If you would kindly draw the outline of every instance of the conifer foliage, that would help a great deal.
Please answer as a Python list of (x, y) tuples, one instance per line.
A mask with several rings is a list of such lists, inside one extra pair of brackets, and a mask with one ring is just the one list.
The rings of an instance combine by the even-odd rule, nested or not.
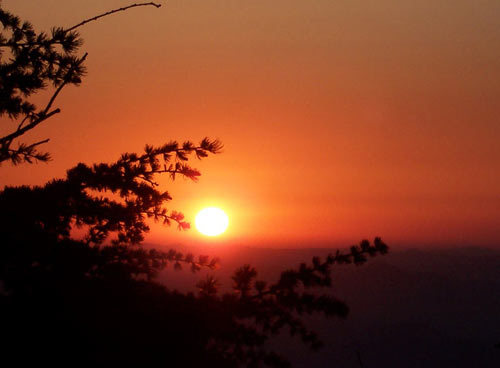
[[(179, 270), (186, 264), (194, 272), (204, 269), (214, 270), (218, 265), (217, 259), (178, 252), (144, 248), (141, 243), (149, 230), (148, 219), (174, 224), (181, 230), (190, 229), (182, 214), (165, 207), (172, 198), (168, 192), (160, 190), (158, 176), (183, 177), (196, 181), (201, 173), (187, 163), (193, 157), (203, 159), (222, 150), (221, 141), (204, 138), (200, 143), (171, 141), (159, 147), (147, 146), (142, 154), (125, 153), (116, 162), (87, 165), (82, 163), (67, 171), (66, 178), (53, 180), (42, 186), (5, 187), (0, 193), (0, 324), (8, 342), (2, 346), (2, 359), (13, 358), (18, 366), (49, 363), (53, 366), (116, 366), (229, 367), (290, 366), (288, 361), (267, 346), (271, 336), (288, 331), (313, 349), (321, 348), (321, 340), (304, 324), (304, 316), (319, 313), (327, 317), (347, 317), (348, 307), (328, 290), (332, 283), (332, 270), (335, 265), (362, 264), (370, 257), (388, 252), (386, 244), (377, 237), (372, 244), (365, 240), (344, 253), (339, 251), (323, 259), (315, 257), (312, 262), (284, 271), (275, 283), (258, 279), (257, 270), (247, 264), (235, 271), (232, 278), (233, 290), (220, 295), (216, 277), (208, 276), (197, 284), (198, 294), (173, 291), (157, 281), (158, 274), (169, 265)], [(69, 29), (54, 28), (50, 34), (35, 33), (31, 25), (0, 9), (0, 20), (4, 28), (0, 37), (0, 48), (9, 48), (12, 58), (0, 64), (0, 113), (21, 120), (14, 132), (0, 139), (0, 161), (10, 160), (14, 163), (49, 160), (49, 155), (36, 150), (41, 141), (12, 148), (12, 142), (59, 111), (51, 106), (65, 84), (79, 85), (84, 74), (83, 57), (76, 56), (82, 41), (73, 29), (101, 17), (134, 7), (158, 4), (142, 3), (115, 10), (87, 20)], [(27, 98), (46, 87), (49, 82), (56, 89), (47, 106), (38, 110)]]
[[(36, 33), (31, 23), (22, 21), (16, 16), (0, 8), (0, 22), (3, 28), (0, 34), (0, 116), (7, 115), (16, 125), (9, 128), (10, 133), (0, 138), (0, 162), (10, 160), (14, 165), (22, 162), (47, 161), (51, 158), (47, 152), (39, 152), (37, 148), (48, 140), (31, 143), (19, 143), (13, 148), (13, 143), (21, 136), (61, 111), (53, 107), (56, 97), (66, 85), (79, 85), (85, 72), (83, 63), (87, 55), (78, 56), (77, 52), (83, 41), (76, 31), (67, 31), (59, 27), (53, 28), (49, 34), (43, 32)], [(49, 86), (54, 87), (54, 92), (44, 108), (38, 108), (28, 99), (34, 94)]]
[[(88, 23), (121, 11), (144, 6), (160, 7), (160, 4), (150, 2), (129, 5), (85, 20), (69, 28), (53, 27), (49, 33), (43, 32), (36, 32), (32, 24), (23, 20), (0, 7), (0, 23), (2, 27), (0, 32), (0, 117), (6, 115), (11, 121), (7, 129), (9, 133), (4, 136), (0, 137), (0, 162), (9, 161), (14, 164), (25, 163), (31, 163), (39, 161), (45, 162), (50, 160), (50, 154), (46, 152), (40, 152), (38, 148), (41, 144), (48, 143), (49, 139), (28, 143), (18, 142), (19, 137), (38, 126), (53, 116), (62, 111), (54, 106), (55, 101), (65, 86), (70, 85), (79, 86), (86, 71), (84, 64), (87, 54), (78, 55), (83, 42), (77, 31), (78, 28)], [(51, 87), (53, 91), (45, 106), (39, 108), (30, 101), (31, 95)]]

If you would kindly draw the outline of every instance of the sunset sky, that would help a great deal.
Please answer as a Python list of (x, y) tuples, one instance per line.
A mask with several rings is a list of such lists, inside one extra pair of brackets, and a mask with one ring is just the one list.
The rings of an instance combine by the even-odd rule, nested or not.
[[(155, 225), (146, 241), (160, 244), (199, 243), (286, 247), (310, 247), (348, 245), (361, 239), (381, 236), (390, 246), (499, 246), (500, 232), (500, 0), (305, 0), (169, 0), (159, 9), (144, 7), (108, 17), (80, 28), (85, 42), (81, 52), (88, 52), (88, 74), (80, 87), (66, 87), (57, 102), (62, 112), (22, 139), (27, 142), (48, 137), (52, 139), (44, 148), (53, 154), (51, 163), (13, 167), (5, 162), (0, 169), (0, 185), (41, 184), (55, 177), (63, 177), (67, 169), (77, 164), (116, 160), (124, 152), (140, 152), (146, 143), (160, 145), (172, 139), (200, 141), (205, 136), (222, 140), (225, 152), (192, 164), (203, 172), (198, 184), (181, 179), (172, 184), (166, 177), (161, 182), (174, 198), (168, 208), (182, 211), (193, 224), (197, 211), (209, 205), (225, 209), (231, 221), (227, 232), (218, 238), (206, 239), (194, 229), (184, 232)], [(88, 17), (131, 3), (123, 0), (2, 0), (3, 8), (33, 23), (37, 30), (49, 30), (53, 26), (69, 27)], [(2, 117), (3, 133), (8, 118)], [(35, 97), (41, 104), (47, 96)]]

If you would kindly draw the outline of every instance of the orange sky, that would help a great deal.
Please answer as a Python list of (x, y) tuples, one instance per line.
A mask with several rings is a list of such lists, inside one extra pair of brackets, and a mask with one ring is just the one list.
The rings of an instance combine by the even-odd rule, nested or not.
[[(25, 139), (52, 138), (46, 147), (55, 159), (48, 164), (13, 167), (5, 163), (0, 169), (0, 184), (41, 184), (52, 178), (63, 176), (66, 169), (80, 162), (114, 161), (122, 152), (140, 151), (146, 143), (159, 145), (170, 139), (220, 138), (225, 144), (224, 153), (195, 164), (203, 173), (199, 183), (163, 181), (174, 198), (169, 208), (182, 210), (190, 220), (203, 205), (218, 205), (229, 213), (231, 224), (225, 236), (209, 242), (293, 247), (346, 244), (379, 235), (393, 246), (430, 245), (496, 245), (500, 235), (500, 1), (422, 0), (313, 0), (309, 1), (287, 0), (170, 0), (162, 9), (141, 8), (82, 27), (89, 74), (80, 88), (66, 87), (57, 104), (63, 111)], [(69, 26), (103, 11), (132, 3), (124, 0), (43, 0), (3, 0), (3, 7), (34, 23), (38, 30), (56, 25)], [(155, 226), (148, 240), (159, 243), (184, 243), (206, 241), (194, 229), (185, 234)]]

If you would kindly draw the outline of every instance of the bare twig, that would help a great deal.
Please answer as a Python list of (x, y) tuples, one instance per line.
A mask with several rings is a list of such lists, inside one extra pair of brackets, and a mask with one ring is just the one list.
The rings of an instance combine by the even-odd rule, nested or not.
[(33, 116), (32, 114), (27, 114), (22, 120), (18, 126), (17, 130), (20, 130), (23, 126), (26, 121), (27, 120)]
[(70, 32), (90, 22), (95, 21), (101, 18), (121, 11), (125, 11), (131, 8), (145, 6), (153, 6), (157, 8), (161, 8), (161, 4), (156, 3), (152, 2), (148, 2), (146, 3), (138, 3), (134, 4), (124, 7), (112, 10), (94, 17), (85, 20), (65, 30), (65, 32)]
[(49, 142), (51, 140), (48, 138), (46, 139), (45, 139), (41, 141), (34, 143), (28, 146), (25, 147), (28, 149), (33, 148), (39, 145)]

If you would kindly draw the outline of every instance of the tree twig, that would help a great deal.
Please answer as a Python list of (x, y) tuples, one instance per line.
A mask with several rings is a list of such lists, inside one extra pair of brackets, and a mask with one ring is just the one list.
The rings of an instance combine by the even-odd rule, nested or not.
[(137, 177), (145, 181), (150, 183), (151, 185), (155, 187), (155, 186), (159, 186), (159, 184), (158, 183), (154, 181), (149, 179), (142, 175), (140, 175)]
[(26, 146), (27, 149), (36, 147), (37, 146), (48, 142), (51, 140), (48, 138), (43, 140), (42, 140), (38, 142), (36, 142), (28, 146)]
[(65, 30), (65, 32), (70, 32), (90, 22), (95, 21), (101, 18), (121, 11), (125, 11), (131, 8), (145, 6), (153, 6), (157, 8), (161, 8), (161, 4), (156, 3), (152, 2), (149, 2), (145, 3), (140, 3), (132, 4), (128, 6), (112, 10), (107, 12), (85, 20)]
[(16, 138), (22, 135), (27, 131), (34, 128), (35, 127), (52, 116), (58, 113), (60, 113), (60, 109), (56, 109), (44, 115), (40, 116), (40, 117), (29, 124), (25, 126), (6, 136), (0, 138), (0, 144), (6, 144), (11, 142)]
[(88, 53), (85, 53), (76, 64), (76, 65), (72, 66), (66, 75), (66, 76), (61, 84), (56, 90), (52, 96), (43, 112), (44, 115), (47, 114), (58, 95), (66, 84), (70, 81), (71, 74), (75, 68), (79, 66), (84, 62), (88, 55)]
[(32, 114), (27, 114), (22, 120), (20, 124), (18, 126), (17, 130), (23, 129), (22, 128), (23, 126), (26, 121), (27, 120), (33, 116)]
[(47, 153), (41, 153), (34, 150), (35, 147), (42, 144), (46, 143), (51, 139), (44, 139), (44, 140), (37, 142), (27, 146), (20, 145), (18, 149), (9, 149), (10, 143), (4, 144), (3, 143), (0, 155), (0, 162), (11, 159), (15, 166), (20, 160), (16, 156), (22, 156), (25, 161), (31, 162), (30, 159), (41, 161), (49, 161), (51, 156)]

